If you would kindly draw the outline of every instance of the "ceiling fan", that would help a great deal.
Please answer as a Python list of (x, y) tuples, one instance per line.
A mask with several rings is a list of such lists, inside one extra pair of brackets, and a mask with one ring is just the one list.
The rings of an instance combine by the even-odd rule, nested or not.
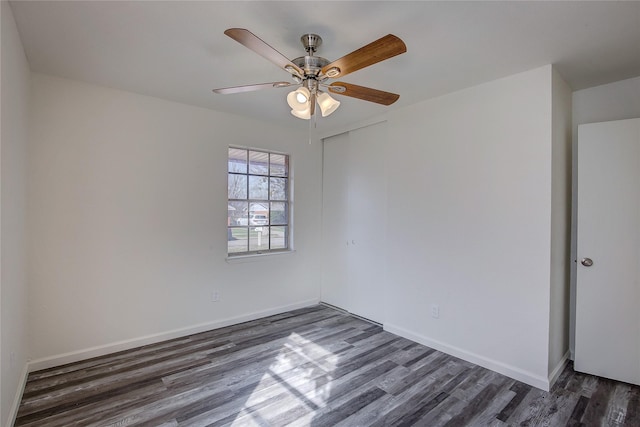
[(336, 110), (341, 103), (331, 97), (328, 92), (389, 106), (399, 99), (400, 95), (344, 82), (334, 82), (327, 85), (327, 80), (341, 77), (366, 67), (406, 52), (406, 46), (402, 40), (395, 35), (389, 34), (350, 53), (337, 60), (330, 62), (324, 58), (314, 55), (322, 43), (321, 37), (315, 34), (306, 34), (301, 37), (301, 41), (307, 53), (306, 55), (290, 60), (248, 30), (239, 28), (230, 28), (223, 33), (267, 59), (292, 75), (293, 83), (284, 81), (214, 89), (213, 92), (221, 94), (239, 93), (269, 88), (277, 88), (295, 86), (300, 86), (288, 94), (287, 101), (294, 116), (303, 119), (310, 119), (315, 113), (316, 101), (324, 118)]

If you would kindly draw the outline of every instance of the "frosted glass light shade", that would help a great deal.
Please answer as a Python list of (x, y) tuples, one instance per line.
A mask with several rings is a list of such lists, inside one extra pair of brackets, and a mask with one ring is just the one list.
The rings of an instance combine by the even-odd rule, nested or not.
[(287, 100), (288, 104), (293, 110), (297, 111), (301, 111), (309, 108), (309, 103), (310, 93), (308, 89), (304, 87), (301, 87), (296, 90), (291, 92), (287, 96)]
[(310, 108), (306, 108), (306, 109), (299, 111), (298, 111), (294, 109), (291, 110), (291, 114), (298, 118), (308, 120), (311, 118)]
[(325, 117), (329, 115), (335, 111), (339, 106), (340, 102), (334, 99), (327, 93), (323, 92), (317, 97), (317, 101), (322, 113), (322, 116)]

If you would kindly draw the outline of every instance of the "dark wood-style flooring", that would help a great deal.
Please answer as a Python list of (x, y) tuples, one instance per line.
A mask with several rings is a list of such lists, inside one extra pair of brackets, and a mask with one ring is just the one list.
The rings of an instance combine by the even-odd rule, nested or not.
[(640, 387), (577, 373), (568, 365), (550, 392), (545, 392), (499, 374), (384, 331), (380, 327), (324, 306), (314, 306), (262, 319), (37, 372), (30, 373), (15, 426), (224, 426), (228, 425), (293, 426), (595, 426), (640, 426)]

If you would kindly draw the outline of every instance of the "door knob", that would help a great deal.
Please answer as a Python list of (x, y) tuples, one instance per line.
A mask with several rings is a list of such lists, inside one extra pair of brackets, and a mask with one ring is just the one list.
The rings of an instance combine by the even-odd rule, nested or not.
[(593, 260), (589, 258), (584, 258), (581, 260), (581, 264), (586, 267), (591, 267), (593, 264)]

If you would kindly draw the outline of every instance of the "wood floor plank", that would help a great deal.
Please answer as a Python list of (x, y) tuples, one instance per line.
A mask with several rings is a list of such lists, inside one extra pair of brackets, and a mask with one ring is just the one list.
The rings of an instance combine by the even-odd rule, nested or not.
[[(45, 395), (41, 397), (35, 397), (20, 406), (16, 424), (39, 418), (45, 418), (55, 414), (67, 411), (71, 408), (88, 405), (94, 402), (101, 401), (126, 392), (134, 388), (144, 387), (149, 384), (159, 383), (159, 373), (154, 372), (143, 376), (117, 378), (115, 381), (93, 386), (85, 385), (81, 388), (73, 388), (69, 390), (57, 391), (55, 396)], [(182, 370), (208, 362), (209, 361), (196, 360), (185, 363), (173, 364), (168, 368), (172, 369), (166, 373), (176, 372)]]
[(550, 393), (538, 389), (532, 388), (506, 421), (510, 425), (523, 425), (527, 426), (534, 425), (533, 420), (537, 419), (539, 413), (543, 411), (546, 403), (549, 402), (548, 397)]
[(103, 366), (78, 370), (63, 376), (58, 375), (55, 380), (50, 379), (48, 383), (41, 381), (36, 385), (26, 389), (22, 399), (28, 399), (34, 395), (40, 394), (44, 392), (51, 393), (58, 390), (87, 383), (90, 380), (98, 380), (105, 379), (110, 382), (116, 375), (121, 374), (128, 375), (140, 369), (141, 370), (153, 365), (158, 365), (164, 362), (169, 362), (179, 360), (183, 358), (191, 359), (195, 356), (203, 356), (209, 353), (216, 348), (222, 349), (232, 347), (234, 344), (227, 342), (219, 342), (211, 344), (204, 343), (193, 345), (186, 345), (171, 351), (167, 351), (160, 355), (142, 357), (111, 365), (107, 367)]
[(578, 426), (582, 425), (581, 420), (584, 414), (584, 412), (589, 403), (589, 399), (584, 396), (579, 396), (578, 401), (575, 406), (566, 424), (568, 426)]
[(629, 396), (627, 406), (626, 417), (625, 422), (625, 426), (640, 426), (640, 387), (631, 386), (628, 392)]
[(130, 410), (102, 420), (99, 423), (89, 426), (94, 427), (104, 426), (115, 427), (123, 425), (150, 426), (155, 426), (167, 422), (171, 422), (175, 420), (176, 415), (183, 411), (198, 405), (202, 405), (203, 401), (210, 402), (211, 406), (216, 406), (219, 401), (223, 401), (231, 397), (232, 393), (228, 390), (210, 389), (205, 388), (193, 390), (176, 395), (167, 396), (144, 405), (134, 408)]
[(341, 420), (346, 418), (366, 407), (385, 395), (385, 392), (376, 387), (373, 387), (360, 393), (338, 406), (314, 419), (314, 424), (324, 426), (332, 426), (336, 424)]
[(485, 385), (479, 382), (478, 385), (482, 384), (482, 386), (478, 387), (471, 388), (473, 397), (467, 403), (462, 411), (457, 414), (445, 424), (446, 427), (464, 425), (472, 425), (477, 423), (476, 418), (481, 415), (485, 408), (492, 403), (503, 387), (504, 383), (508, 382), (508, 378), (496, 375), (494, 380)]
[[(447, 425), (469, 425), (460, 417), (465, 414), (470, 403), (474, 402), (474, 398), (485, 389), (481, 387), (464, 387), (465, 393), (455, 392), (464, 388), (460, 385), (467, 381), (466, 375), (461, 375), (447, 383), (447, 388), (450, 392), (450, 396), (446, 399), (438, 406), (418, 420), (415, 425), (420, 425), (434, 427), (439, 427)], [(474, 418), (480, 409), (473, 405), (468, 416)], [(456, 419), (455, 423), (451, 423), (454, 418)], [(479, 370), (486, 371), (483, 367)], [(456, 397), (461, 395), (462, 398)], [(463, 372), (468, 373), (468, 371)]]
[(322, 305), (317, 305), (235, 325), (30, 373), (14, 427), (125, 426), (199, 427), (236, 425), (340, 427), (437, 426), (593, 426), (598, 425), (640, 427), (640, 387), (577, 373), (569, 363), (550, 392), (545, 392), (470, 363), (384, 331), (382, 327)]
[(625, 424), (628, 403), (630, 395), (628, 391), (630, 387), (628, 384), (615, 384), (614, 389), (605, 412), (604, 421), (608, 426), (621, 426)]
[[(136, 388), (120, 394), (116, 394), (93, 402), (86, 405), (78, 405), (72, 408), (52, 414), (46, 417), (46, 427), (66, 427), (72, 425), (88, 425), (92, 423), (96, 423), (109, 416), (121, 413), (131, 408), (138, 407), (150, 402), (158, 399), (158, 396), (166, 391), (161, 382), (157, 382), (143, 387)], [(22, 426), (29, 427), (35, 427), (42, 426), (43, 415), (39, 414), (31, 419), (23, 417), (20, 421)]]
[[(404, 419), (414, 421), (424, 416), (425, 414), (441, 404), (443, 398), (450, 399), (450, 392), (458, 385), (461, 378), (466, 377), (468, 369), (466, 366), (455, 364), (439, 364), (440, 368), (429, 373), (429, 375), (418, 377), (420, 379), (415, 382), (409, 387), (404, 389), (402, 393), (395, 395), (394, 405), (388, 409), (380, 416), (367, 425), (379, 427), (396, 424)], [(423, 407), (419, 414), (415, 414), (417, 408)], [(428, 411), (423, 410), (428, 405)]]
[(599, 379), (597, 386), (590, 399), (589, 405), (586, 409), (582, 419), (582, 422), (588, 425), (601, 425), (605, 415), (609, 400), (611, 397), (615, 385), (612, 380), (603, 379)]
[(533, 421), (536, 424), (540, 424), (547, 421), (550, 425), (566, 425), (570, 420), (574, 410), (579, 401), (580, 396), (570, 393), (563, 389), (555, 389), (550, 395), (548, 400), (551, 400), (551, 404), (545, 406), (545, 409), (538, 414), (538, 419)]
[(512, 399), (508, 403), (501, 411), (496, 417), (498, 419), (502, 421), (506, 421), (510, 417), (517, 406), (521, 403), (524, 398), (529, 392), (531, 390), (531, 386), (519, 382), (517, 382), (511, 386), (510, 389), (514, 394)]
[(506, 406), (512, 399), (513, 392), (510, 389), (513, 381), (506, 381), (495, 396), (478, 415), (473, 422), (478, 425), (504, 425), (504, 422), (498, 419), (498, 416)]
[(392, 384), (385, 386), (385, 390), (392, 395), (399, 395), (406, 391), (417, 383), (421, 382), (423, 378), (428, 377), (435, 372), (446, 366), (447, 362), (450, 360), (450, 356), (439, 352), (433, 354), (428, 363), (423, 364), (420, 368), (413, 370), (414, 369), (409, 369), (404, 377), (400, 378)]

